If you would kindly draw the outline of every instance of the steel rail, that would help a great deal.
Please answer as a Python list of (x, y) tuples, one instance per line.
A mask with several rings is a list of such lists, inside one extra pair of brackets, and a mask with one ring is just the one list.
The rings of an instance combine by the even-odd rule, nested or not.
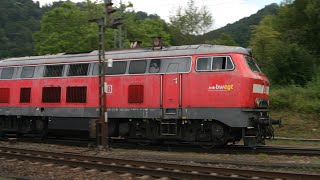
[(294, 147), (274, 146), (266, 146), (248, 147), (240, 145), (230, 145), (223, 147), (215, 147), (210, 149), (204, 148), (200, 148), (200, 146), (190, 145), (179, 144), (157, 145), (152, 144), (147, 146), (137, 146), (136, 144), (125, 142), (127, 143), (117, 142), (110, 145), (114, 148), (132, 148), (137, 149), (162, 151), (181, 152), (194, 152), (201, 153), (224, 154), (256, 154), (263, 153), (273, 155), (288, 155), (311, 156), (320, 156), (320, 148), (304, 148)]
[(166, 163), (146, 161), (141, 161), (122, 159), (85, 156), (77, 154), (62, 153), (32, 150), (21, 149), (4, 147), (0, 147), (0, 156), (9, 158), (13, 158), (34, 161), (67, 165), (77, 167), (82, 167), (88, 169), (96, 169), (104, 171), (112, 171), (124, 173), (129, 173), (141, 175), (148, 175), (158, 177), (165, 177), (181, 179), (223, 179), (251, 179), (257, 177), (264, 179), (272, 179), (276, 178), (289, 179), (320, 179), (320, 174), (289, 173), (268, 171), (248, 170), (202, 166), (189, 165)]
[[(320, 148), (303, 148), (295, 147), (273, 146), (267, 146), (247, 147), (240, 145), (230, 145), (223, 147), (215, 147), (210, 149), (204, 148), (200, 148), (202, 147), (196, 145), (182, 144), (161, 144), (163, 145), (156, 144), (152, 144), (145, 146), (138, 145), (136, 142), (131, 142), (123, 141), (125, 142), (117, 141), (109, 144), (113, 148), (137, 149), (146, 150), (166, 151), (175, 152), (193, 152), (200, 153), (223, 154), (257, 154), (261, 153), (273, 155), (287, 155), (310, 156), (320, 156)], [(75, 146), (84, 146), (84, 147), (88, 146), (89, 141), (79, 140), (48, 139), (46, 143), (53, 144), (59, 144)], [(17, 139), (17, 141), (26, 142), (44, 143), (40, 140), (32, 139), (27, 139), (23, 138), (21, 139)]]

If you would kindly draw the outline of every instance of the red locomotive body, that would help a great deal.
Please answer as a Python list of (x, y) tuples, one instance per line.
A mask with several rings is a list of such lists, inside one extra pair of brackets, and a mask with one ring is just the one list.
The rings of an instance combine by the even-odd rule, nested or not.
[[(113, 67), (106, 67), (106, 103), (109, 120), (109, 137), (123, 137), (129, 140), (139, 140), (151, 142), (167, 141), (195, 143), (209, 145), (219, 145), (238, 141), (243, 137), (246, 145), (263, 143), (265, 138), (271, 137), (273, 132), (271, 124), (277, 122), (271, 120), (268, 113), (268, 103), (269, 83), (266, 77), (260, 70), (255, 61), (246, 49), (237, 47), (202, 45), (167, 47), (160, 50), (154, 50), (150, 48), (112, 51), (106, 53), (106, 57), (113, 60)], [(62, 54), (46, 56), (19, 58), (14, 58), (0, 61), (0, 130), (2, 134), (13, 131), (21, 134), (36, 133), (45, 135), (49, 132), (60, 130), (71, 132), (79, 130), (88, 133), (90, 121), (98, 117), (99, 112), (97, 51), (85, 54)]]

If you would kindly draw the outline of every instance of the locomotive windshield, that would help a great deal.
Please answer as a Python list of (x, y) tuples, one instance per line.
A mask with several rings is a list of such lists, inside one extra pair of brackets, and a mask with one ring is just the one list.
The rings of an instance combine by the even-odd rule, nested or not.
[(245, 56), (245, 59), (248, 65), (252, 71), (257, 72), (261, 72), (261, 71), (256, 60), (252, 57), (248, 56)]

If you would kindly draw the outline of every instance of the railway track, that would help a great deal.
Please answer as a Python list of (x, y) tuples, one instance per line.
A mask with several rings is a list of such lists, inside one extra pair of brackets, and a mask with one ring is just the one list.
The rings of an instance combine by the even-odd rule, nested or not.
[[(287, 155), (310, 156), (320, 156), (320, 148), (305, 148), (295, 147), (273, 146), (267, 146), (247, 147), (240, 145), (230, 145), (223, 147), (210, 148), (210, 149), (206, 148), (202, 148), (199, 146), (184, 144), (166, 144), (162, 145), (156, 144), (140, 145), (134, 142), (129, 142), (119, 140), (121, 141), (115, 141), (109, 145), (113, 148), (117, 148), (134, 149), (163, 151), (178, 152), (195, 152), (200, 153), (223, 154), (259, 154), (264, 153), (262, 154), (277, 155)], [(45, 143), (53, 144), (57, 144), (73, 146), (80, 146), (87, 147), (89, 142), (90, 141), (78, 139), (47, 139)], [(15, 139), (20, 142), (26, 142), (43, 143), (43, 141), (39, 139), (25, 138)], [(4, 139), (0, 139), (3, 141), (8, 141)]]
[(199, 147), (200, 146), (188, 145), (171, 144), (167, 145), (152, 145), (143, 146), (131, 143), (113, 143), (111, 147), (118, 148), (138, 149), (147, 150), (165, 151), (182, 152), (196, 152), (201, 153), (224, 154), (259, 154), (261, 153), (273, 155), (287, 155), (310, 156), (320, 156), (320, 148), (304, 148), (294, 147), (274, 146), (267, 146), (247, 147), (239, 145), (231, 145), (223, 147), (212, 148), (208, 149)]
[(0, 157), (10, 159), (15, 159), (25, 161), (40, 162), (48, 164), (49, 163), (62, 166), (79, 167), (86, 169), (93, 169), (101, 171), (112, 171), (118, 173), (130, 173), (137, 177), (141, 176), (162, 177), (167, 177), (173, 179), (283, 179), (298, 180), (304, 179), (313, 180), (320, 179), (320, 174), (287, 173), (281, 172), (268, 171), (246, 170), (242, 169), (220, 168), (208, 166), (201, 166), (178, 164), (157, 162), (132, 160), (112, 158), (105, 158), (90, 156), (85, 156), (77, 154), (52, 152), (14, 148), (4, 147), (0, 147)]

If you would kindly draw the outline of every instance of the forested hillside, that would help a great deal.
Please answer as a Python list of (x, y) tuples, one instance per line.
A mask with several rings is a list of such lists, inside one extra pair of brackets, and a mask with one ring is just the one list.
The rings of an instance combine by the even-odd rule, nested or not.
[(42, 14), (41, 10), (38, 3), (35, 3), (31, 0), (1, 0), (0, 3), (0, 58), (7, 57), (20, 56), (24, 56), (31, 55), (36, 53), (34, 49), (34, 41), (32, 38), (32, 34), (40, 29), (40, 21)]
[[(9, 0), (0, 2), (1, 11), (0, 12), (0, 58), (11, 57), (26, 56), (47, 53), (54, 53), (62, 51), (76, 51), (96, 49), (97, 34), (96, 25), (89, 25), (88, 21), (97, 11), (93, 8), (98, 8), (99, 5), (85, 2), (81, 3), (70, 3), (66, 5), (61, 1), (53, 2), (53, 4), (44, 6), (40, 8), (38, 3), (36, 3), (31, 0)], [(182, 34), (174, 27), (160, 19), (158, 15), (149, 15), (143, 12), (125, 11), (133, 5), (124, 5), (120, 8), (122, 13), (117, 13), (125, 19), (126, 26), (123, 33), (123, 43), (124, 47), (128, 46), (130, 40), (142, 40), (145, 47), (150, 43), (148, 38), (154, 35), (163, 35), (166, 45), (174, 45), (204, 43), (218, 43), (223, 44), (227, 41), (216, 41), (217, 39), (225, 37), (230, 41), (235, 41), (235, 44), (226, 43), (230, 45), (239, 45), (247, 47), (250, 37), (250, 29), (252, 25), (257, 25), (264, 15), (275, 14), (278, 5), (272, 4), (259, 11), (255, 14), (219, 29), (210, 32), (203, 35)], [(83, 47), (77, 43), (79, 48), (74, 48), (70, 47), (69, 42), (63, 42), (62, 37), (69, 30), (60, 28), (49, 30), (54, 32), (46, 34), (51, 39), (44, 40), (46, 37), (39, 27), (46, 29), (46, 26), (50, 26), (50, 21), (55, 21), (52, 13), (58, 13), (56, 16), (60, 18), (59, 23), (69, 23), (74, 20), (78, 21), (78, 24), (85, 24), (83, 27), (91, 28), (82, 31), (82, 34), (91, 29), (89, 33), (83, 41), (87, 44)], [(107, 40), (108, 47), (111, 48), (118, 45), (114, 41), (114, 33), (120, 33), (109, 30), (107, 33), (108, 37), (112, 37)], [(50, 41), (54, 41), (59, 48), (53, 51), (45, 49)], [(75, 13), (73, 17), (66, 17), (68, 12), (72, 14)], [(152, 29), (158, 27), (161, 27), (154, 31)], [(57, 33), (64, 29), (64, 33)], [(81, 37), (81, 33), (79, 33), (78, 37)], [(42, 24), (39, 23), (42, 18)], [(146, 30), (143, 26), (147, 26)], [(64, 48), (59, 47), (64, 46)]]
[(249, 45), (249, 41), (251, 36), (251, 31), (252, 27), (259, 24), (259, 23), (263, 18), (264, 17), (268, 15), (273, 15), (277, 13), (277, 9), (279, 8), (279, 5), (275, 4), (271, 4), (260, 10), (257, 13), (245, 18), (241, 19), (235, 23), (229, 24), (221, 28), (214, 30), (203, 35), (198, 37), (199, 42), (202, 43), (209, 40), (209, 41), (212, 40), (220, 38), (222, 34), (229, 34), (237, 44), (243, 47), (247, 47)]

